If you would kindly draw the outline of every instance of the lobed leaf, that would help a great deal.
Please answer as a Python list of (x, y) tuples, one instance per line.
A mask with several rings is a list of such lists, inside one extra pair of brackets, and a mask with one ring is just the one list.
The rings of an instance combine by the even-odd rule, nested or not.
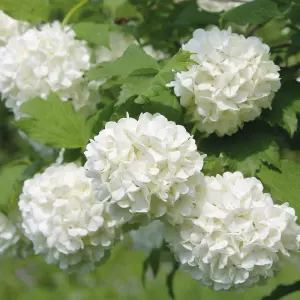
[(142, 48), (136, 45), (130, 45), (121, 57), (113, 61), (105, 62), (90, 70), (87, 74), (88, 80), (101, 80), (117, 76), (120, 77), (126, 77), (135, 71), (141, 69), (152, 70), (152, 73), (159, 70), (159, 66), (155, 59), (149, 56), (144, 52)]
[(255, 0), (236, 7), (226, 12), (223, 17), (223, 20), (236, 23), (240, 25), (253, 24), (264, 24), (272, 18), (281, 14), (276, 3), (270, 0)]
[(222, 155), (224, 160), (223, 169), (227, 163), (227, 170), (234, 171), (240, 171), (246, 176), (255, 176), (256, 172), (261, 168), (263, 162), (267, 163), (276, 167), (280, 167), (280, 156), (278, 143), (280, 139), (272, 129), (264, 123), (258, 121), (247, 124), (242, 130), (231, 136), (226, 136), (221, 138), (213, 135), (201, 141), (199, 148), (201, 151), (210, 155), (214, 155), (218, 157)]
[(50, 94), (46, 101), (40, 98), (36, 98), (24, 103), (21, 108), (21, 112), (29, 116), (28, 118), (23, 118), (20, 120), (15, 122), (18, 127), (32, 138), (36, 142), (58, 148), (81, 148), (87, 144), (90, 134), (90, 129), (83, 116), (75, 112), (71, 102), (64, 102), (56, 94)]
[(285, 129), (289, 134), (292, 138), (298, 127), (298, 120), (297, 116), (300, 112), (300, 84), (294, 80), (285, 83), (275, 96), (272, 106), (272, 110), (266, 112), (264, 118), (264, 119), (268, 121), (272, 126), (277, 125)]
[(300, 190), (299, 180), (300, 176), (300, 165), (296, 162), (289, 160), (281, 160), (280, 167), (279, 171), (274, 170), (269, 168), (263, 165), (260, 171), (259, 170), (258, 176), (263, 183), (270, 191), (273, 197), (281, 203), (289, 202), (290, 205), (295, 209), (297, 216), (300, 216), (300, 204), (299, 200)]
[(77, 24), (76, 23), (73, 27), (73, 31), (74, 30), (78, 39), (86, 40), (89, 43), (93, 45), (109, 46), (109, 33), (110, 25), (106, 24), (98, 24), (90, 22), (82, 22)]
[(49, 1), (43, 0), (0, 0), (0, 9), (14, 18), (19, 20), (30, 21), (34, 22), (37, 21), (47, 21), (50, 12), (50, 8)]

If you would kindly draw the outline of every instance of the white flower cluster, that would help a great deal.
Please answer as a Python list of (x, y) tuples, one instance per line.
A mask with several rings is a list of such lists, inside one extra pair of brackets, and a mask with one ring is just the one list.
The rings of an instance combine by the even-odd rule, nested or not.
[(135, 215), (141, 213), (158, 217), (167, 213), (169, 209), (172, 209), (181, 195), (195, 195), (194, 177), (201, 177), (201, 171), (204, 157), (199, 154), (194, 140), (184, 127), (169, 121), (163, 116), (159, 114), (152, 115), (148, 113), (140, 114), (139, 120), (127, 117), (115, 122), (108, 122), (105, 127), (87, 146), (86, 156), (87, 160), (85, 167), (87, 176), (92, 178), (92, 184), (98, 197), (102, 198), (103, 187), (107, 187), (111, 195), (111, 214), (117, 219), (129, 220)]
[(263, 192), (263, 187), (260, 181), (255, 178), (244, 178), (240, 171), (212, 177), (206, 177), (203, 194), (198, 198), (199, 204), (196, 208), (198, 216), (185, 219), (184, 223), (177, 227), (168, 228), (166, 236), (178, 259), (187, 271), (204, 285), (212, 286), (215, 290), (248, 287), (262, 279), (274, 276), (274, 272), (278, 271), (282, 259), (292, 257), (300, 250), (300, 228), (296, 223), (295, 211), (286, 204), (281, 205), (275, 205), (270, 195)]
[(219, 12), (226, 11), (243, 4), (244, 3), (246, 3), (251, 1), (253, 0), (236, 0), (232, 1), (224, 0), (197, 0), (197, 4), (198, 4), (200, 10), (204, 9), (203, 10), (211, 12)]
[(43, 174), (36, 174), (33, 179), (26, 180), (23, 187), (23, 191), (20, 197), (19, 206), (23, 220), (22, 225), (25, 231), (27, 238), (32, 241), (35, 253), (43, 255), (48, 263), (58, 263), (62, 269), (70, 268), (77, 270), (88, 270), (93, 268), (94, 264), (101, 261), (105, 256), (106, 250), (110, 248), (113, 244), (115, 239), (115, 222), (111, 221), (106, 213), (106, 204), (105, 199), (96, 200), (92, 192), (90, 179), (85, 176), (83, 167), (79, 167), (73, 163), (57, 166), (51, 166), (45, 170)]
[[(58, 264), (61, 268), (82, 271), (91, 270), (94, 265), (103, 261), (116, 241), (121, 238), (121, 230), (124, 223), (150, 224), (130, 233), (135, 248), (150, 252), (152, 248), (160, 248), (165, 238), (184, 269), (200, 282), (217, 290), (248, 287), (261, 280), (272, 276), (279, 270), (283, 258), (295, 258), (300, 249), (300, 228), (296, 223), (295, 211), (286, 204), (276, 205), (269, 194), (264, 193), (262, 183), (255, 178), (245, 178), (238, 172), (204, 178), (202, 171), (205, 155), (200, 155), (195, 141), (184, 127), (169, 121), (161, 114), (142, 113), (138, 119), (127, 117), (115, 122), (108, 122), (105, 127), (86, 147), (85, 155), (87, 160), (84, 168), (73, 163), (62, 164), (64, 149), (55, 164), (25, 182), (18, 202), (20, 211), (15, 220), (0, 212), (0, 254), (29, 253), (30, 244), (23, 241), (24, 234), (32, 244), (35, 253), (43, 256), (48, 263)], [(189, 51), (194, 62), (184, 71), (175, 74), (175, 80), (168, 84), (180, 99), (181, 105), (185, 107), (187, 121), (196, 123), (199, 130), (208, 134), (229, 135), (235, 133), (244, 123), (259, 117), (263, 108), (270, 108), (274, 94), (280, 88), (279, 68), (270, 60), (269, 47), (253, 36), (249, 38), (214, 28), (208, 31), (200, 29), (195, 31), (192, 39), (182, 46), (183, 50)], [(69, 27), (64, 27), (58, 22), (43, 25), (37, 29), (24, 22), (19, 22), (0, 12), (0, 91), (7, 107), (12, 109), (17, 119), (21, 117), (20, 107), (25, 102), (38, 96), (44, 99), (53, 91), (64, 101), (72, 100), (75, 110), (91, 108), (91, 87), (98, 87), (105, 81), (86, 84), (82, 75), (94, 64), (114, 60), (120, 57), (131, 44), (138, 44), (134, 38), (118, 32), (109, 33), (109, 47), (97, 47), (91, 50), (85, 41), (76, 40), (74, 31)], [(197, 0), (200, 8), (218, 13), (248, 1)], [(166, 58), (164, 53), (154, 51), (151, 46), (144, 46), (145, 52), (158, 60)]]
[(0, 9), (0, 47), (4, 46), (8, 41), (11, 37), (18, 36), (25, 32), (29, 27), (29, 24), (26, 22), (22, 22), (14, 19), (7, 15), (2, 11)]
[(1, 48), (0, 63), (1, 74), (0, 75), (0, 91), (4, 99), (6, 99), (6, 106), (14, 111), (16, 118), (20, 118), (20, 106), (26, 101), (38, 96), (43, 98), (47, 97), (49, 93), (56, 92), (64, 102), (72, 99), (75, 110), (79, 110), (86, 105), (89, 98), (89, 90), (87, 86), (83, 85), (83, 73), (90, 68), (90, 51), (85, 41), (80, 41), (75, 39), (75, 33), (68, 27), (62, 27), (60, 23), (54, 22), (55, 23), (43, 25), (40, 29), (32, 28), (28, 30), (23, 34), (14, 36), (9, 39), (5, 47)]
[(186, 118), (188, 122), (196, 122), (199, 130), (210, 134), (214, 132), (220, 136), (233, 134), (246, 122), (253, 120), (259, 116), (263, 108), (270, 108), (274, 94), (280, 87), (279, 69), (270, 58), (268, 46), (255, 37), (244, 38), (244, 36), (232, 33), (230, 29), (221, 31), (216, 27), (208, 31), (199, 29), (194, 32), (192, 39), (182, 46), (183, 50), (191, 52), (191, 57), (196, 63), (189, 66), (187, 71), (176, 73), (175, 80), (168, 85), (174, 88), (175, 94), (180, 97), (181, 105), (185, 107), (187, 111)]
[(0, 255), (7, 254), (18, 243), (20, 239), (20, 235), (18, 233), (17, 227), (13, 224), (11, 220), (4, 214), (0, 212)]

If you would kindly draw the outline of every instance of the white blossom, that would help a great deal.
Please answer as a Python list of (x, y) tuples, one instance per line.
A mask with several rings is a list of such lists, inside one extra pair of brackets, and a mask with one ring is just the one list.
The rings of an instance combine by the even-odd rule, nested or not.
[(85, 153), (87, 160), (85, 167), (87, 176), (92, 178), (92, 184), (98, 197), (102, 198), (102, 192), (103, 186), (107, 187), (111, 195), (111, 213), (117, 219), (130, 220), (134, 215), (143, 214), (152, 215), (158, 217), (163, 215), (174, 206), (179, 197), (194, 192), (194, 186), (189, 179), (194, 176), (200, 176), (204, 157), (198, 153), (195, 141), (184, 127), (169, 121), (163, 116), (159, 114), (152, 115), (148, 113), (140, 114), (139, 120), (128, 117), (115, 122), (108, 122), (105, 127), (88, 145)]
[(208, 31), (199, 29), (194, 32), (192, 39), (182, 46), (183, 50), (191, 52), (191, 57), (196, 63), (189, 66), (187, 71), (180, 72), (175, 74), (175, 81), (171, 82), (168, 86), (174, 87), (175, 94), (180, 97), (181, 105), (187, 109), (186, 120), (189, 122), (195, 122), (199, 130), (210, 134), (214, 132), (220, 136), (227, 134), (230, 135), (236, 132), (246, 122), (253, 120), (259, 116), (263, 108), (270, 108), (274, 94), (280, 87), (279, 68), (270, 58), (268, 46), (255, 37), (246, 37), (232, 33), (230, 29), (226, 31), (215, 27)]
[(0, 47), (5, 45), (11, 37), (19, 36), (23, 33), (30, 27), (29, 23), (16, 20), (12, 18), (0, 10)]
[(297, 258), (300, 245), (300, 228), (296, 223), (295, 211), (286, 203), (282, 205), (274, 204), (270, 195), (263, 192), (263, 185), (257, 178), (244, 178), (240, 171), (212, 177), (206, 177), (202, 196), (198, 198), (198, 204), (196, 208), (198, 215), (186, 218), (184, 223), (179, 226), (168, 227), (166, 237), (178, 259), (186, 270), (203, 285), (212, 286), (215, 290), (248, 287), (262, 279), (272, 277), (281, 268), (281, 261), (285, 258)]
[(16, 231), (15, 235), (17, 240), (17, 242), (12, 245), (5, 253), (7, 256), (12, 257), (17, 257), (26, 258), (31, 255), (33, 254), (33, 246), (31, 242), (25, 235), (24, 230), (22, 226), (22, 218), (19, 209), (16, 209), (9, 213), (8, 217), (9, 221), (14, 227)]
[(22, 224), (26, 236), (32, 241), (35, 253), (43, 255), (48, 263), (58, 263), (63, 270), (68, 268), (85, 271), (93, 268), (94, 263), (101, 261), (105, 256), (106, 250), (112, 247), (115, 237), (115, 229), (116, 223), (110, 220), (106, 212), (106, 201), (109, 195), (99, 201), (95, 200), (91, 187), (90, 179), (85, 176), (83, 167), (79, 167), (73, 163), (57, 166), (51, 166), (45, 170), (42, 174), (37, 174), (31, 179), (25, 181), (19, 202), (19, 206), (23, 220)]
[(226, 11), (243, 4), (244, 3), (250, 2), (253, 0), (235, 0), (231, 1), (225, 0), (197, 0), (197, 4), (198, 4), (200, 10), (203, 10), (211, 12), (219, 12)]
[(164, 237), (164, 224), (158, 220), (155, 220), (148, 224), (148, 225), (141, 227), (137, 230), (132, 230), (130, 233), (131, 239), (132, 237), (133, 248), (138, 251), (143, 251), (147, 254), (149, 254), (150, 253), (152, 249), (157, 249), (161, 247), (163, 243)]
[(11, 219), (1, 212), (0, 213), (0, 255), (6, 254), (13, 249), (20, 239), (20, 235), (19, 234), (16, 225), (10, 220)]
[(83, 73), (90, 68), (90, 51), (85, 41), (80, 41), (75, 39), (75, 33), (68, 27), (62, 27), (60, 23), (54, 22), (55, 23), (43, 25), (40, 30), (33, 28), (29, 29), (23, 35), (11, 37), (6, 46), (1, 48), (0, 61), (0, 91), (5, 101), (7, 107), (12, 109), (15, 114), (16, 118), (20, 118), (20, 106), (25, 102), (35, 97), (41, 97), (45, 100), (50, 93), (55, 92), (64, 101), (72, 100), (74, 108), (78, 110), (90, 105), (90, 92), (88, 86), (83, 83)]

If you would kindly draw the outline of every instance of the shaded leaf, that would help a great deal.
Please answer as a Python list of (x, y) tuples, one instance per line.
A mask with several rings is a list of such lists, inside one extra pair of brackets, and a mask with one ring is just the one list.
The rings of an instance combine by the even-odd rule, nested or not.
[(114, 103), (110, 103), (112, 104), (107, 104), (88, 120), (88, 125), (91, 129), (91, 133), (94, 135), (99, 133), (100, 130), (104, 128), (106, 122), (109, 121), (109, 120), (112, 115), (114, 111)]
[[(291, 22), (295, 24), (299, 24), (300, 22), (299, 18), (300, 10), (300, 4), (298, 1), (297, 4), (293, 3), (290, 8), (287, 14), (287, 16), (291, 21)], [(295, 2), (297, 1), (292, 1)]]
[(213, 24), (218, 25), (219, 18), (219, 14), (205, 11), (204, 10), (200, 11), (197, 2), (193, 2), (188, 5), (185, 5), (183, 10), (179, 13), (175, 21), (174, 25), (176, 26), (197, 25), (199, 26), (200, 24), (204, 25), (208, 24), (212, 25)]
[(226, 136), (221, 138), (213, 135), (201, 141), (199, 148), (202, 152), (216, 156), (223, 155), (225, 161), (228, 165), (228, 170), (233, 171), (241, 171), (246, 176), (254, 176), (261, 166), (263, 162), (265, 162), (276, 167), (280, 167), (280, 157), (278, 143), (280, 140), (273, 130), (263, 122), (251, 122), (253, 123), (246, 124), (244, 128), (237, 133), (231, 136)]
[(176, 261), (173, 262), (173, 267), (171, 271), (168, 275), (166, 281), (167, 286), (168, 290), (168, 293), (171, 299), (173, 300), (175, 299), (174, 288), (173, 284), (175, 275), (177, 271), (179, 268), (180, 264)]
[(156, 275), (157, 276), (159, 269), (160, 265), (161, 249), (152, 249), (152, 250), (149, 255), (146, 259), (143, 264), (142, 278), (142, 282), (145, 287), (146, 281), (146, 274), (149, 268), (150, 268), (155, 279)]
[(253, 24), (263, 24), (272, 18), (280, 15), (280, 11), (279, 11), (276, 3), (270, 0), (255, 0), (236, 7), (228, 11), (224, 14), (223, 19), (224, 20), (236, 23), (240, 25)]
[(202, 171), (206, 176), (215, 176), (218, 174), (222, 174), (225, 172), (228, 165), (228, 159), (221, 154), (219, 156), (211, 155), (206, 157), (204, 161), (204, 165)]
[(272, 110), (268, 111), (264, 115), (264, 119), (268, 121), (272, 125), (278, 125), (283, 128), (288, 132), (290, 136), (293, 136), (298, 127), (298, 123), (297, 114), (300, 113), (300, 84), (294, 80), (286, 82), (276, 95), (272, 105)]
[(13, 194), (13, 188), (14, 186), (22, 176), (23, 173), (28, 166), (28, 163), (20, 161), (17, 162), (8, 164), (8, 165), (3, 166), (0, 170), (0, 210), (2, 210), (6, 208), (9, 203), (10, 196)]

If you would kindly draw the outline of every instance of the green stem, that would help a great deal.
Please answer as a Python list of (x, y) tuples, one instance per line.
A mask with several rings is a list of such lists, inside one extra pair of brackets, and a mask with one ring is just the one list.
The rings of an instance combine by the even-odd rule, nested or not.
[(194, 124), (194, 125), (190, 133), (193, 137), (194, 136), (197, 130), (197, 124)]
[(77, 10), (79, 9), (89, 1), (87, 0), (81, 0), (78, 4), (71, 8), (69, 12), (67, 14), (62, 22), (62, 26), (64, 26), (68, 23), (70, 19)]

